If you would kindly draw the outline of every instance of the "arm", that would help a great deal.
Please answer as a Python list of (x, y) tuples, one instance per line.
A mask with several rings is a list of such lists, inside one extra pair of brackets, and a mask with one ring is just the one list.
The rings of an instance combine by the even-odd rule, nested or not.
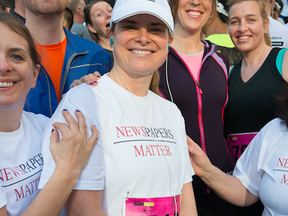
[(285, 81), (288, 82), (288, 50), (286, 50), (284, 55), (282, 69), (282, 76)]
[(1, 208), (0, 211), (0, 216), (7, 216), (7, 212), (5, 206)]
[(107, 216), (103, 211), (101, 208), (102, 192), (103, 191), (90, 191), (74, 190), (67, 201), (66, 205), (66, 209), (67, 215), (72, 216), (78, 216), (82, 215), (89, 216)]
[(196, 175), (200, 177), (217, 195), (229, 202), (235, 205), (242, 206), (247, 206), (251, 205), (256, 202), (259, 198), (250, 193), (241, 183), (236, 177), (228, 175), (213, 165), (211, 163), (207, 156), (195, 142), (191, 138), (187, 137), (188, 144), (188, 148), (190, 153), (191, 162), (195, 171)]
[(53, 215), (59, 215), (76, 183), (79, 175), (84, 167), (85, 167), (91, 152), (97, 140), (98, 136), (97, 130), (95, 127), (91, 127), (92, 135), (90, 139), (87, 138), (87, 131), (84, 116), (79, 112), (75, 112), (78, 119), (79, 127), (73, 117), (66, 111), (62, 111), (63, 115), (69, 126), (63, 123), (54, 123), (53, 126), (61, 132), (62, 138), (60, 142), (58, 133), (56, 130), (52, 131), (50, 139), (50, 149), (56, 164), (55, 171), (45, 186), (39, 193), (35, 199), (22, 215), (27, 215), (31, 216), (36, 215), (48, 216)]
[(182, 189), (181, 202), (180, 215), (182, 216), (186, 216), (190, 215), (193, 216), (197, 216), (196, 204), (195, 203), (194, 192), (192, 187), (192, 183), (190, 182), (185, 184), (184, 184)]

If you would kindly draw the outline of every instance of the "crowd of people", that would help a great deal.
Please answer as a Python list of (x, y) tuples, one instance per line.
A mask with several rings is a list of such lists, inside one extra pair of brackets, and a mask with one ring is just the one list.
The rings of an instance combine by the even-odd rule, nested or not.
[(285, 197), (288, 193), (288, 142), (288, 49), (287, 2), (268, 0), (155, 0), (92, 0), (14, 0), (13, 11), (7, 1), (1, 0), (0, 16), (0, 216), (35, 215), (129, 215), (133, 216), (148, 215), (253, 216), (288, 215), (288, 210)]

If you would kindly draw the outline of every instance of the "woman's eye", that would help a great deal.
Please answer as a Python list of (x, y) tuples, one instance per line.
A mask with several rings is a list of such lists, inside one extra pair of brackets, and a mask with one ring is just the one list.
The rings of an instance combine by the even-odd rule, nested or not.
[(237, 24), (239, 22), (237, 21), (233, 20), (235, 21), (231, 21), (230, 24), (233, 25)]
[(19, 60), (23, 60), (22, 56), (16, 54), (12, 54), (11, 57), (12, 59)]
[(112, 13), (112, 9), (107, 11), (109, 12), (107, 13)]
[(256, 19), (250, 19), (247, 21), (252, 22), (256, 21), (254, 20)]
[(100, 14), (97, 14), (97, 18), (98, 17), (102, 16), (102, 13), (98, 13)]

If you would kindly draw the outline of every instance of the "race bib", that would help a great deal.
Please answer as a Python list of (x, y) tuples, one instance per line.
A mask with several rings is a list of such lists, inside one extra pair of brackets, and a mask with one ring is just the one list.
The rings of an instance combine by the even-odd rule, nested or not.
[(232, 134), (228, 135), (228, 144), (230, 147), (232, 151), (232, 153), (235, 159), (238, 160), (241, 155), (252, 140), (256, 135), (258, 133), (244, 133), (242, 134)]
[[(146, 198), (129, 198), (125, 197), (124, 204), (124, 210), (123, 215), (126, 216), (152, 216), (150, 215), (157, 216), (175, 216), (179, 215), (180, 209), (180, 195), (178, 195), (174, 197), (168, 197)], [(175, 207), (175, 202), (176, 200), (176, 205)], [(177, 205), (177, 211), (176, 208)]]

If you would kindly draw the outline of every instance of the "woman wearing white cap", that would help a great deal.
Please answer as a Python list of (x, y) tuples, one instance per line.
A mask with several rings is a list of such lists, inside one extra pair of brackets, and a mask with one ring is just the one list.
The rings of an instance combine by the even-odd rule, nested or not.
[[(87, 126), (94, 125), (99, 129), (99, 138), (86, 167), (81, 174), (75, 187), (66, 204), (66, 210), (69, 215), (107, 215), (111, 216), (128, 215), (174, 215), (181, 210), (181, 215), (197, 215), (191, 181), (194, 174), (188, 155), (184, 121), (178, 108), (170, 102), (149, 91), (150, 84), (155, 72), (164, 62), (168, 52), (168, 44), (172, 42), (171, 33), (174, 29), (173, 20), (167, 0), (118, 0), (114, 7), (111, 19), (111, 44), (113, 48), (115, 64), (112, 70), (98, 81), (99, 85), (93, 88), (84, 84), (70, 90), (66, 95), (48, 124), (47, 132), (55, 121), (66, 122), (61, 115), (61, 109), (73, 110), (78, 109), (85, 115)], [(44, 137), (43, 150), (44, 166), (40, 183), (40, 189), (47, 182), (54, 169), (54, 162), (48, 147), (48, 132)]]

